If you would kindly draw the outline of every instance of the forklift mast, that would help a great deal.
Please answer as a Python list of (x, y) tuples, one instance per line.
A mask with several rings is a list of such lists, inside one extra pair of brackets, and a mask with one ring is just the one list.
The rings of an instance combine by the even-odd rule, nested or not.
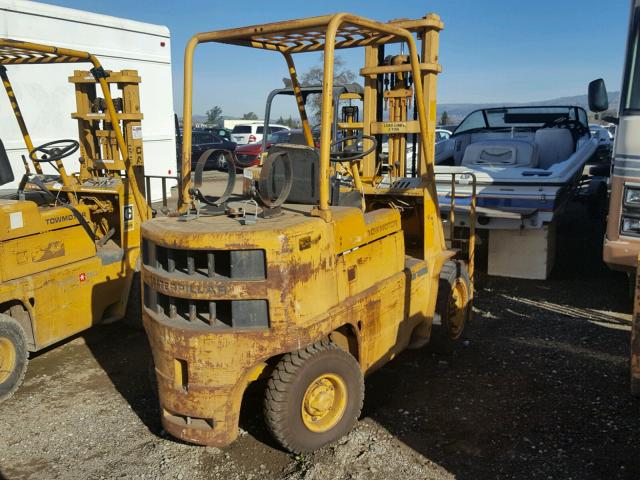
[[(0, 39), (0, 75), (26, 146), (30, 153), (35, 149), (7, 73), (6, 65), (68, 64), (90, 63), (92, 67), (89, 72), (76, 71), (70, 81), (76, 85), (76, 95), (78, 110), (72, 117), (78, 120), (81, 143), (82, 162), (80, 175), (76, 177), (67, 173), (60, 159), (55, 162), (63, 188), (71, 204), (77, 204), (77, 199), (73, 192), (77, 191), (82, 183), (90, 179), (99, 182), (109, 177), (120, 177), (123, 171), (128, 179), (128, 188), (143, 222), (152, 216), (141, 188), (144, 184), (140, 169), (143, 165), (140, 124), (141, 116), (137, 88), (140, 78), (132, 71), (126, 71), (113, 75), (104, 69), (95, 55), (86, 52), (9, 39)], [(111, 94), (111, 87), (114, 83), (122, 92), (123, 96), (115, 101)], [(43, 174), (41, 165), (32, 159), (36, 174)], [(122, 121), (125, 133), (120, 128), (118, 121)], [(94, 136), (100, 139), (100, 146), (96, 144)], [(102, 99), (97, 96), (98, 91), (102, 94)]]

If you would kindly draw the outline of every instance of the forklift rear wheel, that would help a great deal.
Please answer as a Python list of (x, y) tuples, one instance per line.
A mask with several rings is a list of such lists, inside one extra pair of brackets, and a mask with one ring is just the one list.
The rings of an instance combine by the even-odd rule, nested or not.
[(0, 403), (12, 396), (22, 382), (27, 369), (28, 355), (26, 340), (26, 336), (22, 327), (18, 322), (8, 315), (0, 314)]
[(446, 354), (452, 353), (455, 343), (461, 338), (471, 311), (471, 286), (467, 268), (461, 261), (447, 261), (443, 266), (440, 276), (436, 308), (436, 313), (440, 316), (441, 324), (434, 326), (431, 342), (432, 349), (439, 353)]
[(264, 411), (267, 425), (274, 438), (286, 449), (295, 453), (310, 452), (336, 441), (351, 430), (361, 412), (364, 396), (364, 378), (356, 359), (328, 340), (314, 344), (304, 349), (286, 354), (277, 365), (268, 382), (265, 394)]

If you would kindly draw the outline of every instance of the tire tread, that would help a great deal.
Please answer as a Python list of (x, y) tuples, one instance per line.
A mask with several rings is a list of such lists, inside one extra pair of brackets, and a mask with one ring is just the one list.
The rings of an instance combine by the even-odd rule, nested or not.
[[(292, 452), (299, 453), (303, 451), (292, 438), (287, 415), (288, 395), (289, 388), (306, 362), (314, 356), (322, 352), (334, 350), (344, 351), (328, 339), (309, 345), (303, 349), (288, 353), (284, 355), (274, 370), (267, 384), (265, 395), (264, 414), (267, 426), (273, 437), (286, 449)], [(353, 419), (354, 423), (362, 409), (364, 397), (364, 379), (360, 375), (359, 390), (359, 404), (357, 408), (358, 415)], [(355, 358), (351, 357), (355, 363)]]
[(19, 322), (9, 315), (0, 313), (0, 325), (4, 324), (8, 324), (17, 329), (22, 340), (22, 345), (19, 345), (15, 355), (20, 355), (18, 361), (22, 360), (24, 362), (22, 367), (14, 384), (6, 391), (4, 393), (0, 391), (0, 403), (10, 398), (17, 390), (23, 381), (27, 370), (28, 362), (28, 354), (26, 338), (26, 334), (23, 327)]

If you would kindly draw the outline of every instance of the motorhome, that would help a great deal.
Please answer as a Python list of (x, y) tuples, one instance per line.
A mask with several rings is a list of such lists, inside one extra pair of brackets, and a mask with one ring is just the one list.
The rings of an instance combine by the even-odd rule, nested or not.
[[(628, 39), (618, 119), (604, 118), (617, 123), (613, 157), (613, 164), (607, 225), (603, 249), (603, 259), (610, 268), (628, 273), (631, 287), (635, 286), (635, 302), (632, 323), (630, 366), (630, 381), (632, 394), (640, 397), (640, 294), (638, 278), (638, 263), (640, 251), (640, 0), (631, 0), (631, 7)], [(600, 80), (595, 80), (590, 89), (590, 103), (599, 103), (598, 109), (606, 110), (608, 106), (604, 92), (604, 83)]]

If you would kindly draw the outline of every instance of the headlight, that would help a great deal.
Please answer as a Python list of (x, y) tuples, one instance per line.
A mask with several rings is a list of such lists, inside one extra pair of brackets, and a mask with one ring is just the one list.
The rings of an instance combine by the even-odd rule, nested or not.
[(630, 235), (635, 236), (640, 236), (640, 218), (626, 217), (622, 217), (622, 234)]
[(625, 190), (624, 204), (629, 206), (636, 207), (634, 206), (640, 207), (640, 189), (628, 187), (626, 187)]

